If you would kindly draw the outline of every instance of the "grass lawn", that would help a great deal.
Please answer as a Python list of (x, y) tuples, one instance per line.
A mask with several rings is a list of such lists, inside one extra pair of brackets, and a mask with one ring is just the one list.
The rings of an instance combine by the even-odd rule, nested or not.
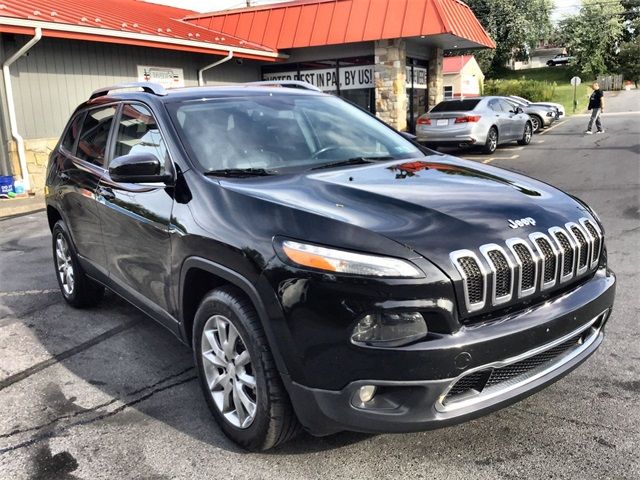
[[(559, 67), (546, 67), (534, 69), (520, 70), (516, 71), (512, 70), (504, 70), (492, 76), (491, 79), (503, 79), (507, 80), (524, 78), (529, 80), (544, 81), (551, 83), (556, 83), (553, 102), (560, 103), (565, 106), (565, 110), (568, 116), (573, 114), (573, 88), (570, 84), (570, 79), (575, 75), (570, 68), (557, 66)], [(588, 100), (591, 90), (589, 84), (591, 79), (582, 79), (583, 83), (577, 87), (576, 98), (578, 103), (576, 113), (581, 113), (585, 111), (587, 106)]]

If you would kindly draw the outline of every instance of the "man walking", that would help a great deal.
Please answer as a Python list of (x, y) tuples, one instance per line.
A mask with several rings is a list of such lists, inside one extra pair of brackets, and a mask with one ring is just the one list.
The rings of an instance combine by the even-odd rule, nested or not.
[(593, 92), (590, 97), (588, 107), (591, 112), (590, 120), (585, 134), (593, 134), (592, 129), (594, 121), (595, 123), (598, 133), (604, 133), (600, 119), (601, 114), (604, 112), (604, 103), (603, 92), (599, 89), (599, 84), (596, 82), (592, 84)]

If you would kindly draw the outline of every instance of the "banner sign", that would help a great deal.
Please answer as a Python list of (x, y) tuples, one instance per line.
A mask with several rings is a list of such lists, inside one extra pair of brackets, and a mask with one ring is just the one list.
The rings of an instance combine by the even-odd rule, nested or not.
[[(427, 89), (428, 83), (427, 78), (427, 68), (421, 67), (413, 67), (413, 89)], [(408, 89), (412, 88), (411, 79), (411, 67), (407, 65), (406, 70), (406, 88)]]
[[(309, 70), (299, 72), (293, 71), (289, 72), (267, 73), (263, 74), (263, 80), (268, 81), (280, 81), (295, 80), (307, 82), (317, 87), (323, 91), (333, 91), (337, 90), (338, 73), (335, 67), (327, 69)], [(374, 87), (373, 65), (361, 66), (339, 67), (339, 80), (340, 90), (366, 89)]]
[(137, 68), (139, 82), (152, 82), (157, 83), (166, 88), (184, 87), (184, 76), (182, 68), (159, 67), (149, 66), (142, 66), (138, 65)]

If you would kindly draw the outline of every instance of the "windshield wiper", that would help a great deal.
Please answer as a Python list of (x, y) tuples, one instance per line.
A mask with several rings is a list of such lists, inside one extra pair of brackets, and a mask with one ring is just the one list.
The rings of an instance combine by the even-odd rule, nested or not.
[(240, 169), (234, 168), (236, 169), (228, 169), (210, 170), (203, 173), (208, 176), (231, 177), (239, 177), (262, 176), (268, 176), (273, 175), (265, 169), (259, 168), (252, 168)]
[(360, 165), (369, 164), (376, 160), (392, 160), (395, 158), (391, 156), (380, 156), (378, 157), (356, 157), (344, 160), (321, 165), (313, 168), (310, 170), (317, 170), (337, 167), (353, 165)]

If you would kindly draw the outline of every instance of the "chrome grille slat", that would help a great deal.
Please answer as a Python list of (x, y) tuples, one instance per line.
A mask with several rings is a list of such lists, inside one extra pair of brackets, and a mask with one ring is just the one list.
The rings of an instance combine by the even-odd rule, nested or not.
[(449, 257), (462, 278), (466, 309), (469, 313), (481, 310), (490, 305), (495, 306), (551, 288), (560, 283), (565, 283), (594, 269), (598, 265), (603, 244), (603, 236), (599, 227), (594, 221), (587, 218), (582, 218), (577, 222), (568, 222), (562, 227), (552, 227), (546, 232), (533, 232), (526, 238), (511, 238), (505, 241), (507, 249), (495, 243), (482, 245), (478, 249), (482, 255), (478, 256), (471, 250), (459, 250), (451, 253)]
[(601, 231), (597, 224), (586, 218), (582, 218), (578, 221), (585, 229), (589, 235), (591, 239), (592, 246), (591, 251), (591, 256), (590, 260), (589, 269), (594, 268), (598, 263), (600, 258), (603, 236)]
[(480, 310), (486, 305), (487, 277), (488, 272), (475, 253), (469, 250), (459, 250), (450, 254), (451, 260), (463, 279), (463, 285), (466, 307), (469, 312)]
[(591, 245), (587, 240), (588, 235), (578, 224), (570, 222), (565, 225), (566, 229), (572, 237), (577, 248), (576, 261), (576, 275), (581, 275), (587, 271), (589, 261), (590, 249)]
[(569, 235), (560, 227), (551, 227), (549, 232), (555, 241), (558, 248), (561, 252), (560, 267), (561, 265), (560, 276), (560, 282), (563, 283), (573, 278), (575, 271), (576, 246)]
[(516, 286), (516, 293), (519, 299), (532, 294), (536, 291), (538, 271), (538, 261), (533, 251), (527, 242), (518, 238), (507, 239), (506, 243), (512, 254), (518, 266), (518, 277), (515, 282)]
[(492, 275), (492, 305), (498, 305), (510, 301), (512, 297), (515, 266), (502, 247), (496, 244), (489, 244), (481, 246), (480, 250), (488, 264)]

